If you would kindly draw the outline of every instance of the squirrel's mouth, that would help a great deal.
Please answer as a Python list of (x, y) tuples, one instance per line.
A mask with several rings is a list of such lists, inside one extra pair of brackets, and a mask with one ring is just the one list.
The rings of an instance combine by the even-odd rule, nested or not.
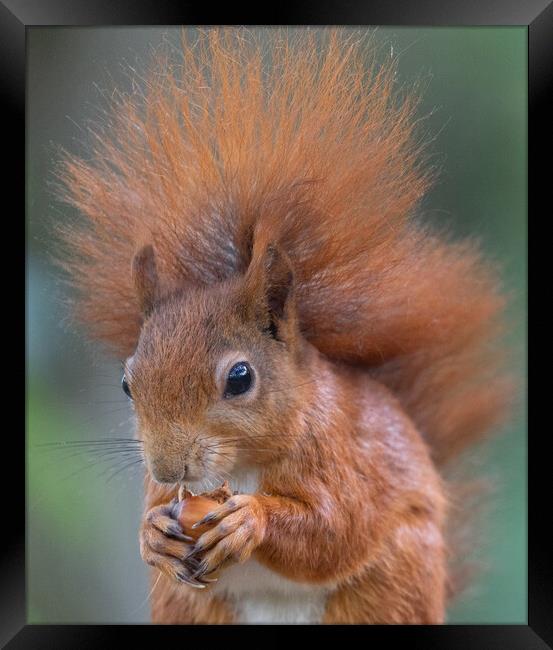
[(206, 449), (201, 445), (190, 445), (170, 454), (170, 450), (157, 448), (145, 449), (145, 459), (148, 470), (154, 480), (161, 484), (190, 484), (193, 490), (205, 491), (220, 484), (235, 467), (237, 459), (233, 449), (225, 447), (223, 452), (219, 448), (213, 449), (215, 443), (211, 443)]
[(210, 489), (209, 486), (214, 486), (220, 484), (221, 480), (214, 475), (209, 475), (208, 473), (204, 473), (200, 476), (194, 476), (192, 475), (184, 477), (180, 482), (184, 487), (195, 494)]
[(202, 469), (201, 471), (193, 467), (186, 463), (184, 469), (180, 482), (184, 484), (192, 483), (196, 483), (201, 481), (205, 479), (205, 470)]

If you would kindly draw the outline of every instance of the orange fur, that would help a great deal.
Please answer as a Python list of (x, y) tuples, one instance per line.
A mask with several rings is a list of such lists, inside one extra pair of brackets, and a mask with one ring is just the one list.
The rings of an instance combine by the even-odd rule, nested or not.
[[(211, 459), (212, 466), (229, 471), (246, 461), (262, 468), (263, 491), (240, 503), (226, 547), (244, 561), (253, 554), (265, 565), (296, 580), (339, 584), (327, 607), (326, 621), (440, 622), (443, 618), (445, 496), (432, 460), (440, 467), (499, 423), (509, 396), (497, 346), (503, 302), (494, 272), (473, 243), (448, 241), (411, 218), (431, 181), (416, 127), (416, 95), (397, 91), (394, 63), (378, 66), (374, 52), (332, 30), (322, 35), (304, 30), (298, 40), (273, 31), (267, 49), (243, 29), (213, 29), (191, 46), (184, 34), (181, 60), (162, 54), (140, 90), (114, 97), (111, 122), (96, 132), (89, 162), (67, 155), (60, 171), (63, 197), (86, 217), (84, 226), (70, 225), (62, 232), (71, 254), (63, 262), (80, 294), (77, 313), (93, 334), (124, 356), (134, 355), (128, 370), (150, 471), (168, 477), (178, 474), (185, 451), (192, 467), (206, 462), (202, 439), (216, 438), (227, 459)], [(219, 388), (213, 378), (216, 365), (227, 350), (247, 351), (266, 381), (241, 412), (211, 405)], [(271, 281), (277, 301), (288, 276), (294, 279), (277, 324), (286, 349), (267, 339), (263, 298)], [(154, 246), (156, 270), (141, 274), (135, 253), (144, 243)], [(180, 620), (176, 613), (166, 614), (169, 583), (153, 601), (157, 620)], [(327, 410), (316, 401), (328, 390), (334, 391)], [(198, 602), (211, 597), (195, 592), (185, 597)], [(152, 314), (141, 311), (154, 297)], [(150, 488), (147, 510), (156, 506)], [(205, 613), (190, 614), (191, 620), (204, 620)]]

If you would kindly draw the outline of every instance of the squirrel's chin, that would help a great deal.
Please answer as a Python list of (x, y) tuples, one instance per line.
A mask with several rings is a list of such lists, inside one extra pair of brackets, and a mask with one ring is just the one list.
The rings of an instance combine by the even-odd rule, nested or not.
[(225, 481), (218, 475), (212, 474), (208, 472), (203, 473), (205, 474), (199, 475), (186, 476), (182, 482), (189, 490), (196, 494), (204, 491), (213, 489), (221, 485)]

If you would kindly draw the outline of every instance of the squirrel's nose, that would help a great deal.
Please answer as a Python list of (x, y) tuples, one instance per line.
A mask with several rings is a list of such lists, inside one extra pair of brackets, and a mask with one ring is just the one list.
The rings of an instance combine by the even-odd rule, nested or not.
[(149, 463), (151, 473), (156, 481), (160, 483), (170, 483), (170, 484), (179, 482), (186, 476), (186, 468), (181, 467), (177, 467), (167, 462), (167, 459), (152, 459)]

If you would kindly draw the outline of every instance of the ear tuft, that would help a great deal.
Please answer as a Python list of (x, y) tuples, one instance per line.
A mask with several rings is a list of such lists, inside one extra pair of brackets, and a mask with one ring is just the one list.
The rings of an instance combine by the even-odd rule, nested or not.
[(132, 278), (142, 314), (146, 317), (151, 311), (155, 303), (158, 296), (158, 280), (154, 250), (152, 245), (149, 244), (142, 247), (135, 255), (132, 261)]

